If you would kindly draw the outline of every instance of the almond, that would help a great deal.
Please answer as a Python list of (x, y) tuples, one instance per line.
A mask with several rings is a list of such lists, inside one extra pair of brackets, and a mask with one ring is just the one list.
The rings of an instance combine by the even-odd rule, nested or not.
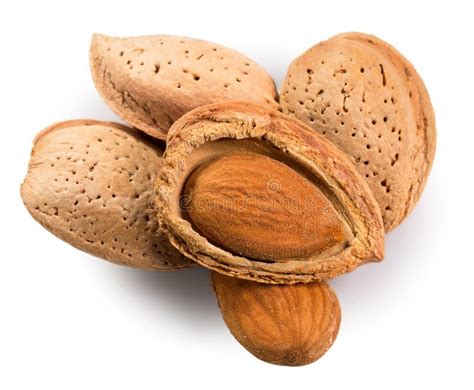
[(179, 119), (170, 130), (167, 148), (155, 188), (160, 226), (175, 247), (187, 256), (204, 266), (227, 275), (268, 283), (288, 284), (322, 280), (347, 272), (364, 263), (383, 259), (383, 227), (380, 210), (367, 184), (344, 154), (327, 140), (299, 121), (272, 109), (247, 103), (230, 102), (197, 108)]
[(327, 249), (344, 240), (346, 235), (343, 222), (334, 208), (318, 187), (282, 162), (256, 153), (234, 153), (219, 157), (202, 165), (192, 173), (185, 186), (185, 196), (189, 199), (188, 212), (190, 219), (202, 235), (225, 248), (240, 255), (256, 259), (278, 261), (282, 259), (302, 259)]
[(190, 262), (172, 247), (164, 235), (158, 232), (158, 222), (155, 216), (153, 197), (153, 184), (162, 162), (162, 148), (147, 141), (133, 130), (117, 124), (90, 120), (77, 120), (57, 123), (44, 130), (36, 137), (27, 175), (21, 187), (21, 195), (28, 211), (41, 225), (60, 238), (77, 248), (91, 254), (118, 264), (147, 269), (174, 269), (189, 266)]
[(436, 141), (435, 118), (429, 96), (423, 82), (412, 65), (397, 51), (385, 42), (373, 36), (359, 33), (346, 33), (334, 37), (313, 47), (292, 62), (282, 87), (280, 104), (283, 111), (301, 120), (326, 137), (349, 155), (359, 171), (366, 179), (381, 208), (385, 229), (389, 231), (399, 225), (413, 208), (423, 191), (434, 157)]
[(189, 38), (163, 35), (121, 38), (95, 34), (92, 39), (90, 51), (90, 60), (92, 75), (97, 89), (109, 106), (124, 120), (154, 137), (165, 139), (168, 129), (174, 121), (191, 109), (206, 104), (232, 100), (242, 100), (277, 107), (277, 94), (274, 83), (266, 71), (254, 62), (238, 52), (210, 42)]
[(248, 351), (261, 360), (275, 364), (290, 366), (299, 366), (311, 363), (320, 358), (331, 346), (337, 337), (341, 318), (339, 303), (336, 295), (326, 282), (288, 285), (268, 285), (230, 277), (214, 272), (212, 276), (213, 287), (225, 322), (232, 334)]

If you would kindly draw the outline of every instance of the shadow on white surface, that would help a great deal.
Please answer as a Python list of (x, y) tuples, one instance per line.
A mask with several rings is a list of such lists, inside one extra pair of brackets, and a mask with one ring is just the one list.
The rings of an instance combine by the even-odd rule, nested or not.
[(445, 218), (447, 211), (440, 206), (446, 203), (447, 194), (442, 188), (442, 183), (437, 176), (437, 172), (433, 172), (429, 186), (423, 195), (419, 203), (403, 223), (385, 236), (385, 256), (382, 262), (365, 264), (352, 272), (336, 278), (330, 282), (339, 295), (344, 315), (344, 320), (350, 321), (359, 318), (370, 311), (372, 316), (382, 318), (390, 316), (395, 306), (399, 306), (411, 298), (410, 294), (423, 293), (423, 285), (420, 281), (427, 282), (441, 261), (429, 254), (437, 249), (441, 249), (443, 244), (443, 237), (449, 229), (447, 225), (439, 229), (439, 218)]
[(132, 304), (139, 305), (143, 311), (151, 312), (153, 317), (157, 317), (160, 322), (166, 319), (164, 311), (175, 318), (171, 321), (179, 327), (196, 326), (209, 328), (216, 328), (221, 326), (218, 320), (220, 316), (216, 300), (213, 293), (210, 278), (209, 270), (198, 266), (174, 271), (147, 271), (113, 266), (114, 269), (109, 272), (110, 289), (120, 288), (120, 294), (126, 295), (125, 299)]
[(81, 91), (77, 91), (75, 99), (72, 101), (75, 101), (74, 112), (81, 112), (83, 118), (88, 119), (106, 120), (126, 124), (126, 123), (115, 114), (112, 109), (107, 106), (92, 84), (86, 89)]

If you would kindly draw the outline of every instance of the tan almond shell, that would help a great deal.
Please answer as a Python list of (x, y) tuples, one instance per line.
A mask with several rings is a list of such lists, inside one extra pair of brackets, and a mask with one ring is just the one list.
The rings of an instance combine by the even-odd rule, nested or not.
[[(366, 262), (383, 259), (383, 226), (379, 207), (366, 183), (343, 153), (324, 138), (299, 121), (272, 109), (248, 103), (230, 102), (206, 106), (196, 109), (179, 119), (170, 129), (167, 148), (160, 173), (155, 186), (156, 198), (161, 229), (167, 234), (172, 244), (187, 256), (204, 266), (226, 275), (267, 283), (289, 284), (327, 279), (349, 271)], [(292, 161), (298, 163), (321, 180), (344, 207), (344, 213), (351, 217), (354, 236), (347, 246), (336, 254), (330, 254), (323, 258), (315, 256), (304, 259), (270, 262), (258, 261), (235, 255), (214, 245), (194, 230), (189, 222), (180, 215), (179, 204), (183, 184), (191, 168), (187, 166), (187, 159), (195, 151), (214, 140), (238, 139), (239, 145), (246, 140), (258, 140), (262, 145), (283, 153)], [(222, 153), (220, 147), (210, 144), (215, 153)]]
[(282, 111), (298, 118), (326, 137), (349, 155), (359, 171), (366, 179), (381, 208), (385, 229), (389, 231), (398, 226), (413, 208), (421, 195), (431, 168), (435, 153), (436, 139), (435, 117), (428, 93), (423, 82), (414, 68), (400, 53), (387, 43), (373, 36), (360, 33), (345, 33), (315, 45), (292, 62), (282, 86), (280, 103)]
[(154, 206), (153, 185), (162, 161), (162, 149), (142, 138), (138, 132), (118, 124), (91, 120), (73, 120), (57, 123), (40, 132), (35, 140), (27, 175), (21, 187), (21, 195), (27, 209), (36, 221), (56, 236), (83, 251), (118, 264), (139, 268), (161, 270), (182, 268), (191, 265), (191, 261), (182, 256), (169, 242), (163, 234), (158, 233), (158, 223)]
[(123, 119), (135, 127), (156, 138), (165, 139), (168, 130), (172, 123), (185, 113), (196, 107), (207, 104), (233, 100), (242, 100), (277, 107), (277, 94), (274, 82), (265, 70), (248, 58), (234, 50), (209, 42), (191, 38), (163, 35), (120, 38), (97, 34), (93, 34), (90, 50), (90, 62), (92, 75), (98, 91), (109, 106)]

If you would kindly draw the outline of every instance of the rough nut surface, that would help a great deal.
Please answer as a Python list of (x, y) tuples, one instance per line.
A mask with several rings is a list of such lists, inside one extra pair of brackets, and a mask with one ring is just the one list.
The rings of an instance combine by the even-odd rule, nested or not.
[[(368, 186), (344, 153), (331, 143), (298, 120), (266, 107), (242, 102), (229, 102), (200, 107), (184, 115), (170, 129), (165, 156), (155, 187), (157, 209), (161, 228), (173, 245), (189, 258), (204, 266), (227, 275), (266, 283), (285, 284), (323, 280), (352, 270), (362, 264), (383, 259), (383, 225), (379, 207)], [(248, 199), (263, 200), (262, 206), (242, 210)], [(227, 213), (226, 199), (237, 206), (234, 213)], [(268, 201), (275, 200), (275, 212), (268, 212)], [(268, 195), (268, 190), (280, 186), (280, 191), (273, 196)], [(199, 210), (202, 203), (218, 210)], [(194, 186), (197, 191), (194, 207), (191, 194)], [(308, 202), (302, 202), (304, 193), (311, 197)], [(191, 218), (188, 209), (191, 198)], [(267, 183), (270, 177), (278, 180)]]
[(434, 158), (436, 139), (435, 118), (429, 96), (423, 82), (412, 65), (395, 49), (376, 37), (359, 33), (346, 33), (334, 37), (311, 48), (293, 61), (282, 86), (280, 104), (283, 111), (303, 121), (319, 133), (325, 136), (350, 156), (357, 169), (366, 179), (380, 205), (386, 232), (400, 224), (417, 202), (425, 185)]
[(258, 358), (270, 363), (289, 366), (299, 366), (311, 363), (317, 360), (330, 348), (337, 336), (341, 318), (339, 303), (336, 295), (326, 282), (317, 282), (306, 284), (284, 285), (268, 285), (230, 277), (213, 272), (212, 279), (214, 289), (224, 320), (234, 337), (251, 353)]
[(196, 169), (186, 183), (185, 193), (189, 203), (187, 210), (191, 220), (200, 233), (212, 241), (235, 253), (251, 258), (264, 260), (301, 259), (322, 251), (345, 239), (345, 235), (342, 222), (329, 201), (314, 184), (283, 163), (265, 156), (254, 153), (234, 153), (212, 160)]
[(168, 130), (174, 121), (191, 109), (207, 104), (233, 100), (242, 100), (277, 107), (277, 94), (274, 83), (266, 71), (254, 62), (238, 52), (210, 42), (189, 38), (163, 35), (121, 38), (95, 34), (92, 39), (90, 51), (91, 72), (97, 89), (109, 106), (121, 117), (130, 124), (154, 137), (165, 139)]
[(94, 255), (119, 264), (148, 269), (173, 269), (187, 266), (191, 263), (171, 246), (165, 235), (158, 233), (158, 222), (155, 215), (153, 196), (153, 185), (162, 161), (162, 149), (144, 140), (137, 132), (118, 124), (88, 120), (77, 120), (58, 123), (46, 129), (36, 137), (27, 174), (21, 188), (21, 195), (26, 207), (35, 220), (55, 235), (77, 248)]

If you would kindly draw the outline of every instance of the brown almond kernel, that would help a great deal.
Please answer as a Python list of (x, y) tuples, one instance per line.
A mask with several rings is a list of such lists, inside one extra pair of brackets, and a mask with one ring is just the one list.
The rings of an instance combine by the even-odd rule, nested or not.
[(345, 237), (344, 225), (330, 202), (318, 187), (298, 172), (281, 162), (266, 156), (255, 153), (234, 153), (218, 157), (202, 165), (194, 171), (186, 182), (184, 194), (188, 204), (187, 211), (189, 218), (197, 230), (210, 241), (227, 250), (246, 257), (262, 260), (275, 261), (290, 259), (301, 259), (321, 252), (343, 241)]
[(212, 276), (213, 286), (224, 321), (233, 335), (248, 351), (261, 360), (275, 364), (290, 366), (299, 366), (311, 363), (317, 360), (331, 347), (338, 333), (341, 317), (339, 303), (336, 295), (326, 282), (316, 282), (304, 284), (284, 285), (272, 285), (253, 282), (223, 275), (213, 271)]

